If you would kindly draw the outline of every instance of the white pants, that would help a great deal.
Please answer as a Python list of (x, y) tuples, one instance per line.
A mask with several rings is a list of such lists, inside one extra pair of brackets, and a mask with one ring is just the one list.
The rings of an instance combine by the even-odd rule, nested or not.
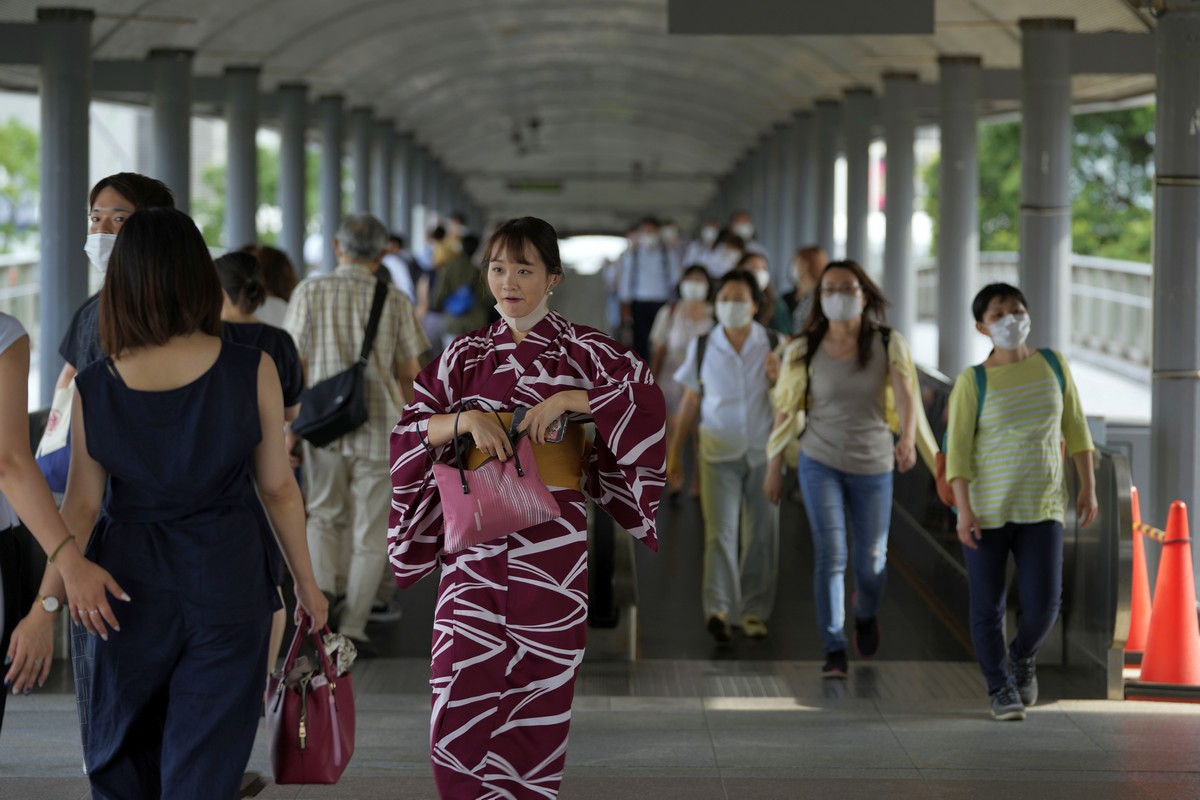
[(339, 633), (364, 639), (367, 618), (388, 569), (387, 548), (387, 529), (392, 489), (388, 463), (351, 456), (305, 446), (305, 475), (308, 487), (307, 506), (307, 538), (318, 588), (332, 594), (346, 593), (345, 607), (338, 621)]
[(703, 602), (705, 615), (725, 612), (734, 623), (748, 616), (755, 616), (764, 621), (769, 620), (775, 601), (778, 567), (778, 508), (766, 499), (763, 487), (767, 464), (751, 467), (746, 457), (737, 460), (722, 462), (700, 461), (701, 501), (705, 527)]

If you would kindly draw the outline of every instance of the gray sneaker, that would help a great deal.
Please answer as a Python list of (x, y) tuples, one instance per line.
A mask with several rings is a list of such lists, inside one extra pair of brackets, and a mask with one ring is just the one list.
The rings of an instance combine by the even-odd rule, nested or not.
[(1011, 668), (1022, 703), (1027, 707), (1035, 705), (1038, 697), (1038, 683), (1036, 673), (1035, 657), (1032, 656), (1026, 659), (1012, 660)]
[(1010, 720), (1024, 720), (1026, 715), (1024, 706), (1016, 687), (1012, 684), (1008, 684), (996, 692), (990, 695), (993, 717), (997, 720), (1005, 721)]

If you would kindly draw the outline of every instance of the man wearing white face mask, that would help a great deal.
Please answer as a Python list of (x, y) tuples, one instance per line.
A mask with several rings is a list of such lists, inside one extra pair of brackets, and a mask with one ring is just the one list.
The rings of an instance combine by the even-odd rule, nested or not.
[(720, 225), (714, 218), (707, 218), (701, 226), (698, 239), (692, 240), (685, 249), (682, 261), (682, 265), (689, 266), (696, 264), (700, 264), (708, 268), (711, 275), (711, 266), (710, 259), (720, 232)]
[(677, 254), (663, 242), (658, 221), (650, 216), (640, 221), (629, 250), (623, 255), (619, 270), (618, 296), (621, 303), (622, 319), (625, 324), (632, 326), (634, 350), (648, 362), (651, 354), (649, 335), (655, 318), (660, 308), (669, 301), (679, 279), (680, 262)]
[(702, 600), (707, 629), (719, 644), (730, 643), (735, 620), (748, 638), (765, 638), (776, 595), (778, 560), (778, 512), (761, 491), (767, 468), (766, 445), (771, 430), (772, 416), (769, 394), (777, 363), (771, 354), (778, 337), (753, 320), (763, 298), (756, 282), (748, 272), (735, 270), (721, 278), (716, 293), (717, 328), (710, 334), (692, 341), (674, 379), (685, 388), (667, 456), (668, 486), (678, 492), (683, 482), (682, 449), (699, 412), (701, 502), (705, 526), (705, 550)]
[[(119, 173), (102, 179), (92, 188), (89, 198), (89, 230), (84, 250), (93, 268), (105, 273), (117, 234), (130, 215), (140, 208), (162, 207), (175, 208), (175, 202), (171, 190), (161, 181), (135, 173)], [(66, 387), (77, 372), (105, 355), (100, 345), (98, 294), (89, 298), (75, 313), (58, 350), (66, 362), (57, 384), (57, 388)]]
[[(1073, 460), (1081, 483), (1074, 510), (1082, 527), (1090, 524), (1097, 514), (1092, 441), (1069, 368), (1059, 352), (1030, 349), (1025, 343), (1032, 326), (1025, 298), (1019, 289), (1005, 284), (992, 284), (981, 290), (972, 304), (978, 332), (991, 338), (995, 348), (984, 364), (965, 370), (957, 379), (950, 399), (945, 476), (954, 493), (958, 514), (957, 535), (962, 544), (970, 591), (971, 630), (977, 660), (987, 682), (994, 718), (1019, 721), (1038, 698), (1035, 655), (1056, 621), (1062, 593), (1063, 531), (1067, 499), (1063, 471), (1063, 445)], [(1004, 637), (1008, 552), (1015, 558), (1022, 613), (1015, 637), (1006, 648)]]
[(745, 247), (745, 252), (766, 256), (767, 252), (765, 247), (755, 239), (756, 233), (756, 227), (750, 214), (745, 211), (738, 211), (732, 215), (729, 228), (731, 232), (743, 240)]

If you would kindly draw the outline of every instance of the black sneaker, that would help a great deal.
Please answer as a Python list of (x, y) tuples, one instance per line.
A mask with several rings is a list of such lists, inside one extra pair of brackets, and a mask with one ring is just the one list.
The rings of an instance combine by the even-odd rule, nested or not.
[(879, 625), (876, 617), (855, 620), (854, 644), (858, 655), (864, 658), (870, 658), (878, 652), (881, 638)]
[(1038, 696), (1038, 685), (1036, 671), (1035, 656), (1024, 659), (1013, 659), (1011, 665), (1012, 673), (1023, 705), (1027, 707), (1032, 706), (1036, 703)]
[(369, 623), (386, 623), (398, 621), (402, 618), (402, 609), (399, 603), (395, 599), (385, 601), (375, 600), (367, 617)]
[(826, 660), (822, 668), (822, 678), (845, 678), (848, 672), (848, 664), (846, 651), (841, 650), (831, 652), (826, 655)]
[(718, 644), (726, 644), (732, 641), (732, 627), (727, 615), (720, 612), (709, 615), (706, 625), (706, 629), (714, 638)]
[(1014, 720), (1024, 720), (1026, 716), (1025, 708), (1016, 687), (1010, 683), (1005, 686), (990, 696), (993, 717), (997, 720), (1003, 721)]

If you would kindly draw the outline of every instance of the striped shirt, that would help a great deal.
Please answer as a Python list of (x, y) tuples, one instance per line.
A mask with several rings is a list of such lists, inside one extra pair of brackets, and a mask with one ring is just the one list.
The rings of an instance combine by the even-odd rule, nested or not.
[[(294, 339), (298, 353), (307, 365), (307, 385), (311, 386), (349, 368), (359, 357), (378, 279), (367, 265), (343, 263), (333, 274), (312, 276), (300, 283), (293, 292), (283, 327)], [(410, 301), (399, 289), (390, 285), (364, 378), (369, 418), (366, 424), (331, 444), (326, 448), (344, 455), (386, 462), (389, 454), (389, 437), (404, 405), (397, 378), (403, 365), (429, 348), (429, 341), (417, 321)]]
[(1076, 387), (1065, 359), (1058, 354), (1066, 384), (1062, 391), (1047, 360), (1035, 352), (1016, 364), (987, 368), (985, 400), (981, 415), (978, 411), (978, 393), (972, 367), (959, 375), (951, 394), (948, 429), (947, 480), (966, 478), (970, 483), (971, 506), (983, 529), (996, 529), (1008, 523), (1029, 524), (1050, 520), (1064, 521), (1067, 496), (1063, 472), (1062, 443), (1065, 439), (1068, 454), (1074, 455), (1094, 449)]

